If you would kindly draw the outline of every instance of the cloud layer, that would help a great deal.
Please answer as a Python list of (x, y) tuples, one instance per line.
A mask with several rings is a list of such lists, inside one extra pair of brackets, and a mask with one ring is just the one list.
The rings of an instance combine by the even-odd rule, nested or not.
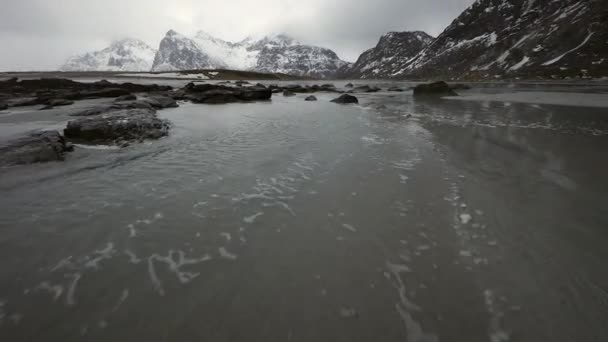
[(421, 30), (436, 36), (474, 0), (297, 0), (128, 0), (31, 0), (5, 1), (0, 12), (0, 40), (3, 44), (3, 52), (0, 56), (0, 70), (54, 70), (70, 55), (101, 48), (113, 40), (128, 37), (140, 38), (155, 48), (167, 30), (174, 29), (188, 35), (201, 29), (223, 39), (236, 41), (250, 35), (285, 32), (304, 42), (332, 48), (344, 59), (352, 61), (363, 51), (375, 45), (380, 35), (388, 31)]

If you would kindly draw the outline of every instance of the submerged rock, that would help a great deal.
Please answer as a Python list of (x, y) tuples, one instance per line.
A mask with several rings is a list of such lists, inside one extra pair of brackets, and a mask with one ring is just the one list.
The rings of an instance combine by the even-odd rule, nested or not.
[(288, 97), (296, 96), (296, 94), (288, 90), (284, 90), (283, 92), (283, 96)]
[(392, 92), (402, 92), (405, 90), (399, 87), (394, 86), (387, 89), (389, 90), (387, 91)]
[(340, 104), (345, 104), (358, 103), (358, 101), (357, 97), (348, 94), (344, 94), (339, 97), (330, 101), (332, 102)]
[(455, 96), (459, 95), (452, 90), (448, 84), (442, 81), (438, 81), (440, 82), (436, 82), (428, 84), (423, 84), (419, 85), (414, 88), (414, 96)]
[(65, 153), (73, 150), (72, 146), (66, 142), (64, 138), (56, 131), (43, 131), (33, 133), (21, 138), (9, 141), (0, 145), (0, 166), (6, 166), (63, 160)]
[(159, 95), (150, 95), (150, 96), (143, 98), (141, 101), (149, 103), (152, 107), (159, 109), (170, 108), (174, 108), (179, 107), (179, 106), (176, 101), (172, 98), (167, 96)]
[(108, 143), (130, 141), (140, 141), (144, 139), (157, 139), (167, 135), (170, 126), (168, 121), (158, 118), (154, 109), (142, 108), (124, 109), (114, 110), (102, 114), (70, 121), (64, 131), (65, 137), (72, 141), (88, 143)]
[(460, 83), (458, 84), (449, 85), (452, 90), (468, 90), (472, 88), (469, 85)]
[(305, 100), (306, 101), (317, 101), (317, 98), (316, 97), (311, 95), (311, 96), (306, 97)]
[(45, 110), (52, 109), (55, 107), (60, 106), (65, 106), (74, 104), (74, 101), (65, 99), (54, 99), (48, 101), (47, 105), (42, 108), (41, 109), (41, 110)]

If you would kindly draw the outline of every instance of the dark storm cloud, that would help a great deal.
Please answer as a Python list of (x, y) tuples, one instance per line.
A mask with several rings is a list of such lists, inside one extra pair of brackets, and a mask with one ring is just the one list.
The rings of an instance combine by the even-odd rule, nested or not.
[(389, 31), (400, 30), (422, 30), (436, 36), (463, 10), (474, 0), (297, 0), (212, 0), (106, 0), (102, 1), (92, 0), (0, 0), (0, 39), (3, 49), (0, 59), (0, 70), (31, 69), (55, 69), (67, 57), (75, 53), (103, 47), (112, 40), (125, 37), (140, 38), (155, 47), (168, 29), (174, 29), (190, 35), (200, 28), (223, 39), (238, 40), (250, 35), (284, 32), (292, 35), (304, 42), (333, 48), (342, 58), (352, 61), (363, 51), (375, 45), (380, 35)]

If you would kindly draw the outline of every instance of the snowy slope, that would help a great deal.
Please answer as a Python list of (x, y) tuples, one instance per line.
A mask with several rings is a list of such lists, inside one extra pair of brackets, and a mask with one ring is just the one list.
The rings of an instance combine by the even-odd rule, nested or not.
[[(161, 43), (157, 59), (154, 64), (154, 71), (178, 70), (208, 68), (222, 68), (277, 73), (284, 73), (301, 76), (324, 77), (333, 76), (339, 68), (346, 64), (332, 50), (313, 46), (304, 45), (292, 38), (284, 34), (270, 35), (256, 38), (250, 37), (235, 43), (226, 41), (215, 37), (203, 31), (199, 31), (192, 39), (179, 35), (179, 38), (167, 37)], [(168, 41), (179, 41), (181, 44), (171, 43)]]
[(259, 51), (252, 51), (248, 50), (249, 45), (245, 43), (233, 43), (214, 37), (203, 31), (199, 31), (194, 38), (194, 41), (198, 44), (199, 48), (207, 54), (213, 59), (217, 61), (221, 61), (231, 69), (244, 70), (249, 70), (254, 68), (256, 64)]
[(340, 76), (350, 78), (385, 78), (390, 77), (398, 71), (403, 69), (411, 60), (415, 56), (432, 42), (434, 38), (424, 32), (418, 31), (414, 32), (390, 32), (382, 36), (378, 42), (377, 46), (364, 52), (352, 66)]
[(155, 50), (140, 40), (130, 38), (113, 42), (110, 46), (100, 51), (93, 52), (69, 58), (65, 64), (60, 69), (63, 71), (148, 71), (151, 69), (156, 52)]
[(542, 76), (549, 77), (582, 76), (604, 76), (608, 74), (608, 0), (478, 0), (455, 20), (434, 42), (421, 52), (405, 67), (397, 71), (393, 76), (400, 77), (445, 77), (464, 78), (527, 77)]
[(163, 71), (186, 70), (216, 68), (221, 68), (227, 66), (220, 61), (214, 59), (209, 55), (203, 52), (199, 46), (194, 40), (187, 37), (170, 29), (161, 41), (152, 67), (152, 71)]

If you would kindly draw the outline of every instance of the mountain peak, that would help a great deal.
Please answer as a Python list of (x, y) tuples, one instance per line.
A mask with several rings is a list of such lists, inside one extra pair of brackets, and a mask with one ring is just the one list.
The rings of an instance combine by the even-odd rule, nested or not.
[(101, 50), (71, 57), (60, 69), (64, 71), (149, 71), (152, 65), (156, 51), (144, 42), (140, 40), (132, 38), (123, 38), (112, 42), (109, 46)]

